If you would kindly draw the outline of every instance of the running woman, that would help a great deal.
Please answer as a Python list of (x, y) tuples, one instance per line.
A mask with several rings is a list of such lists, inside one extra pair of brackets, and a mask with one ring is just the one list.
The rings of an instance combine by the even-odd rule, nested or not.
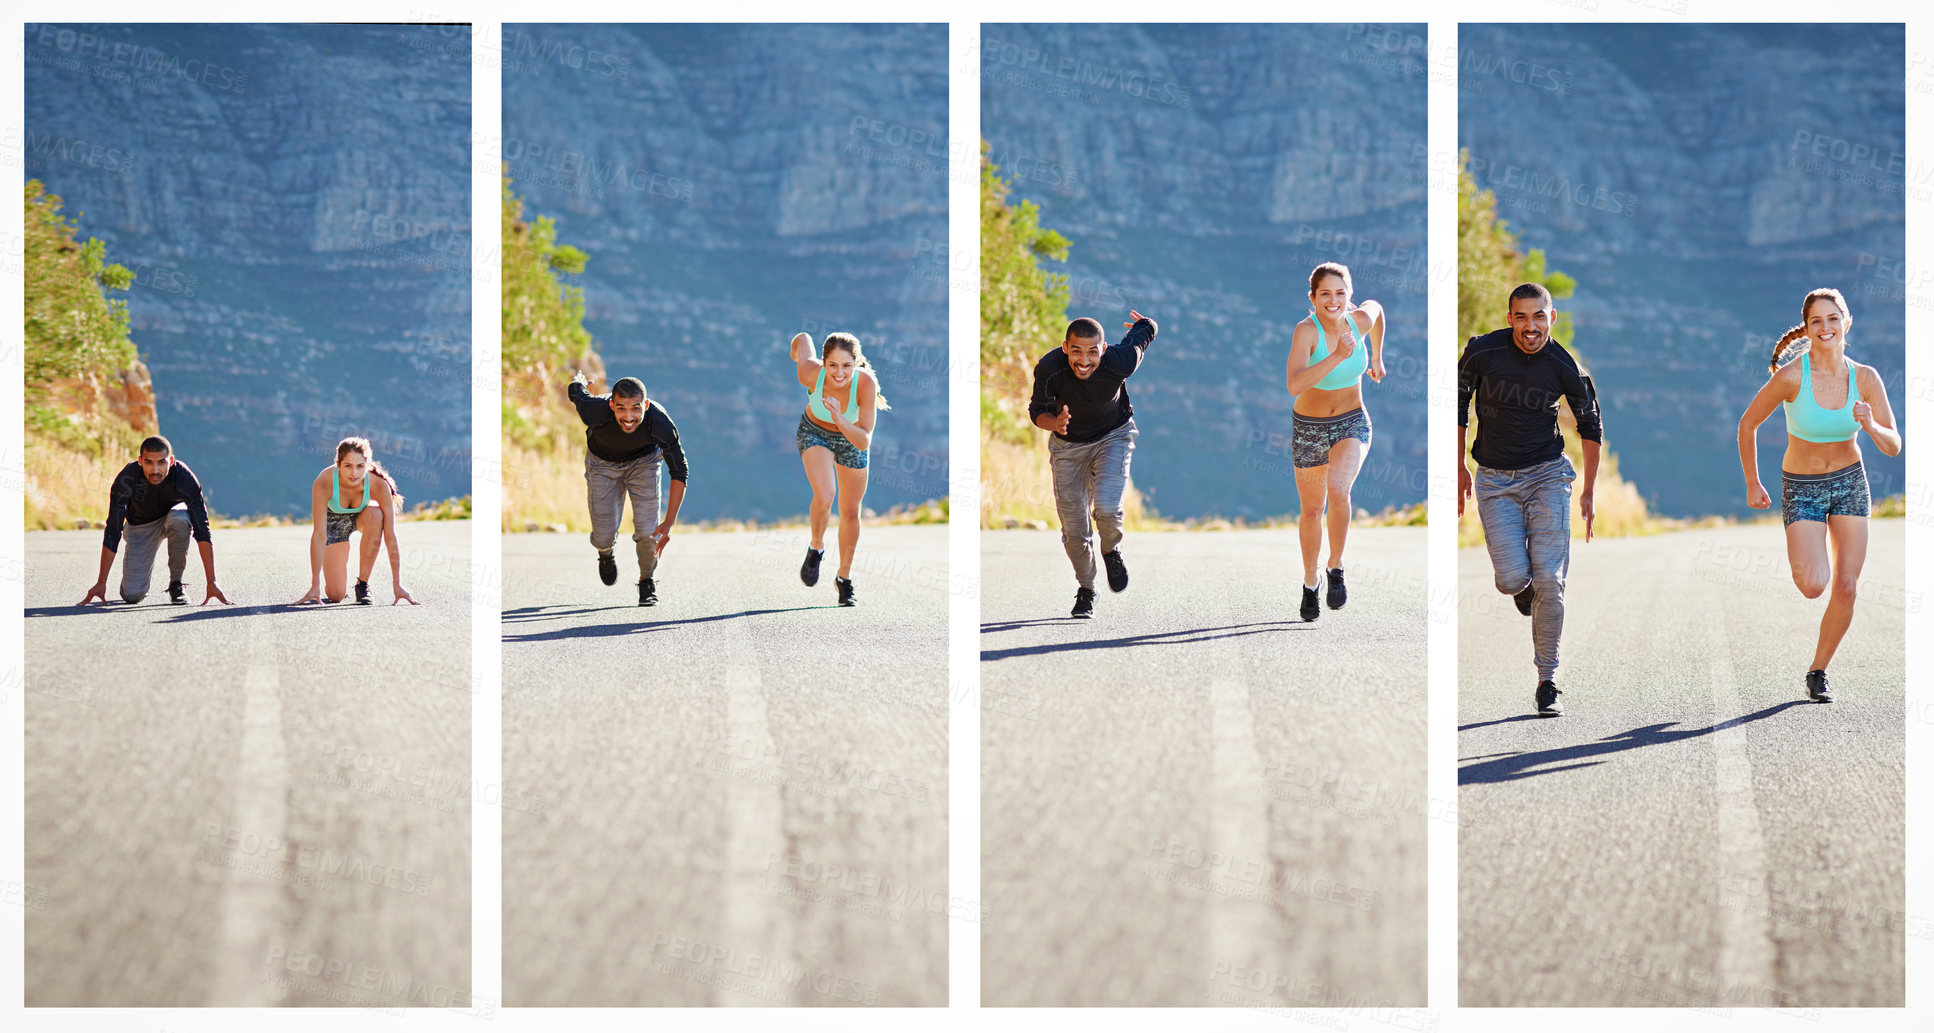
[[(1469, 339), (1458, 366), (1458, 515), (1463, 515), (1466, 499), (1475, 496), (1498, 591), (1513, 596), (1520, 613), (1532, 617), (1534, 659), (1539, 679), (1534, 695), (1537, 714), (1552, 718), (1563, 713), (1556, 684), (1570, 541), (1569, 502), (1577, 473), (1566, 453), (1558, 422), (1559, 400), (1569, 404), (1580, 436), (1585, 471), (1578, 497), (1588, 542), (1593, 535), (1594, 491), (1602, 440), (1602, 423), (1594, 387), (1567, 350), (1549, 336), (1556, 315), (1551, 296), (1541, 284), (1525, 283), (1512, 290), (1508, 303), (1509, 327)], [(1468, 422), (1473, 400), (1480, 423), (1478, 436), (1468, 450), (1479, 466), (1474, 480), (1466, 458)]]
[(801, 581), (809, 587), (817, 584), (824, 550), (823, 539), (833, 505), (838, 501), (840, 562), (835, 581), (840, 606), (857, 604), (850, 571), (861, 528), (862, 505), (868, 482), (869, 451), (878, 411), (891, 409), (879, 388), (877, 375), (862, 353), (860, 342), (851, 333), (837, 332), (826, 335), (817, 358), (810, 334), (801, 332), (790, 341), (789, 354), (796, 366), (797, 383), (808, 390), (808, 401), (796, 432), (796, 442), (812, 493), (810, 508), (810, 543), (800, 570)]
[(1157, 323), (1131, 310), (1127, 333), (1119, 343), (1107, 347), (1101, 323), (1085, 316), (1069, 323), (1062, 346), (1044, 355), (1035, 366), (1029, 412), (1034, 425), (1050, 431), (1049, 460), (1064, 549), (1074, 568), (1078, 589), (1071, 617), (1092, 619), (1095, 594), (1094, 529), (1099, 528), (1101, 552), (1111, 591), (1119, 593), (1128, 587), (1129, 575), (1120, 551), (1125, 495), (1137, 429), (1124, 381), (1137, 370), (1158, 330)]
[[(1782, 513), (1789, 563), (1796, 586), (1810, 600), (1831, 589), (1809, 671), (1804, 676), (1807, 697), (1822, 703), (1833, 701), (1826, 669), (1851, 622), (1859, 578), (1868, 547), (1870, 494), (1858, 438), (1863, 428), (1885, 455), (1897, 456), (1903, 447), (1879, 372), (1846, 358), (1846, 337), (1852, 322), (1842, 292), (1824, 287), (1807, 293), (1802, 304), (1802, 323), (1787, 330), (1776, 342), (1769, 365), (1770, 376), (1740, 418), (1738, 444), (1750, 507), (1770, 509), (1770, 498), (1758, 475), (1755, 433), (1777, 405), (1783, 407), (1788, 439), (1782, 462)], [(1796, 363), (1788, 360), (1788, 348), (1796, 339), (1806, 343)]]
[(399, 551), (395, 529), (403, 497), (391, 474), (374, 458), (371, 443), (363, 437), (344, 438), (335, 449), (335, 464), (321, 471), (312, 483), (311, 587), (295, 604), (315, 602), (339, 603), (345, 596), (350, 533), (361, 533), (358, 574), (354, 588), (356, 604), (371, 604), (369, 581), (380, 547), (386, 547), (391, 566), (394, 595), (392, 605), (402, 602), (417, 603), (401, 584)]
[(128, 463), (112, 480), (98, 578), (79, 605), (86, 605), (98, 598), (104, 606), (107, 578), (124, 536), (128, 546), (119, 593), (126, 604), (138, 603), (146, 596), (162, 539), (168, 542), (170, 580), (167, 591), (172, 605), (186, 604), (183, 583), (190, 535), (197, 541), (206, 581), (203, 605), (214, 599), (230, 602), (217, 586), (210, 526), (201, 484), (187, 465), (175, 459), (170, 442), (162, 436), (150, 436), (140, 444), (137, 461)]
[[(586, 428), (585, 472), (588, 504), (600, 579), (607, 586), (615, 585), (619, 570), (612, 552), (628, 495), (632, 508), (635, 553), (639, 568), (638, 606), (656, 606), (655, 570), (682, 505), (689, 469), (676, 426), (661, 405), (647, 400), (643, 381), (629, 376), (614, 382), (610, 395), (590, 395), (587, 376), (579, 369), (566, 392)], [(662, 522), (659, 516), (659, 474), (661, 465), (669, 469), (669, 497)]]
[(1371, 443), (1372, 424), (1363, 406), (1361, 379), (1366, 373), (1379, 384), (1385, 375), (1382, 352), (1385, 329), (1384, 311), (1378, 302), (1366, 299), (1360, 307), (1351, 302), (1353, 285), (1347, 266), (1325, 261), (1310, 273), (1311, 316), (1294, 327), (1287, 367), (1287, 391), (1294, 397), (1292, 452), (1300, 508), (1299, 529), (1304, 574), (1300, 616), (1305, 623), (1319, 618), (1317, 564), (1323, 537), (1326, 507), (1330, 546), (1327, 573), (1327, 606), (1334, 611), (1347, 602), (1342, 556), (1353, 507), (1350, 493)]

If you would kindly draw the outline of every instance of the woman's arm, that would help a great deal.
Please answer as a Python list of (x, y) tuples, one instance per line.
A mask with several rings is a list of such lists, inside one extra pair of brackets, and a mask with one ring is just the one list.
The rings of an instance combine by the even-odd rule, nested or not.
[(1859, 365), (1855, 374), (1861, 378), (1860, 401), (1855, 403), (1854, 416), (1868, 432), (1882, 452), (1891, 457), (1899, 454), (1903, 446), (1903, 440), (1895, 425), (1884, 382), (1876, 370), (1871, 366)]
[(1790, 399), (1797, 389), (1797, 376), (1790, 372), (1794, 367), (1790, 365), (1777, 372), (1761, 387), (1747, 407), (1738, 424), (1738, 447), (1744, 481), (1748, 490), (1748, 505), (1753, 508), (1769, 508), (1770, 500), (1761, 482), (1757, 465), (1756, 433), (1760, 426), (1780, 403)]
[(396, 535), (396, 527), (400, 518), (396, 497), (390, 488), (387, 478), (374, 474), (370, 482), (374, 490), (373, 500), (381, 506), (385, 515), (383, 536), (384, 544), (392, 570), (393, 585), (400, 589), (400, 552)]
[(1366, 371), (1374, 382), (1380, 383), (1386, 374), (1383, 362), (1383, 346), (1386, 326), (1385, 311), (1379, 302), (1367, 298), (1357, 310), (1369, 314), (1371, 321), (1369, 332), (1370, 354)]
[(843, 408), (832, 404), (830, 398), (826, 407), (843, 436), (857, 448), (863, 451), (869, 449), (872, 432), (876, 422), (878, 385), (868, 371), (856, 368), (854, 390), (859, 392), (858, 404), (859, 414), (857, 421), (850, 421), (845, 418)]
[(1309, 390), (1340, 363), (1347, 356), (1341, 346), (1332, 348), (1329, 355), (1313, 365), (1309, 365), (1309, 359), (1314, 347), (1316, 332), (1313, 315), (1308, 325), (1299, 323), (1292, 335), (1292, 349), (1288, 360), (1287, 381), (1288, 394), (1299, 395)]
[(821, 363), (816, 355), (811, 335), (801, 332), (793, 337), (789, 346), (789, 353), (797, 368), (797, 378), (801, 386), (811, 389), (815, 384)]
[(304, 596), (296, 600), (297, 604), (320, 601), (320, 585), (325, 539), (327, 493), (324, 487), (325, 479), (320, 474), (312, 485), (312, 533), (310, 544), (311, 585)]

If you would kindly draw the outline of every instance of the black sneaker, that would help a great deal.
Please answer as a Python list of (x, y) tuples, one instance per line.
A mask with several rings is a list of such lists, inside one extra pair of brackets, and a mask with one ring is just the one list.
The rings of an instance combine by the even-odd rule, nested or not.
[(809, 587), (816, 585), (819, 578), (819, 567), (824, 554), (824, 549), (813, 549), (809, 547), (804, 561), (800, 570), (800, 576), (803, 583)]
[(1106, 568), (1108, 584), (1112, 592), (1119, 593), (1125, 590), (1129, 583), (1129, 575), (1119, 549), (1101, 554)]
[(1535, 696), (1538, 715), (1542, 717), (1554, 717), (1563, 715), (1563, 706), (1558, 697), (1562, 694), (1550, 680), (1538, 683)]
[(1093, 605), (1096, 594), (1094, 589), (1086, 587), (1080, 587), (1077, 592), (1075, 603), (1070, 615), (1074, 618), (1089, 619), (1093, 617)]
[(638, 606), (652, 606), (657, 604), (658, 600), (655, 590), (654, 580), (650, 578), (644, 578), (638, 582)]
[(1306, 622), (1314, 621), (1320, 616), (1321, 610), (1316, 590), (1306, 586), (1302, 590), (1302, 600), (1300, 612), (1301, 619)]
[(1805, 677), (1808, 697), (1816, 702), (1829, 703), (1833, 700), (1825, 670), (1813, 670), (1808, 672)]
[(608, 552), (598, 553), (598, 571), (601, 581), (608, 586), (615, 585), (618, 575), (618, 568), (612, 553)]
[(1525, 588), (1514, 594), (1513, 598), (1517, 608), (1522, 615), (1528, 616), (1532, 615), (1536, 595), (1534, 585), (1528, 583)]
[(169, 583), (167, 590), (170, 602), (175, 605), (183, 605), (187, 602), (182, 582), (177, 579)]
[(357, 580), (355, 587), (355, 600), (358, 605), (371, 605), (370, 590), (367, 581), (361, 580)]
[(838, 593), (838, 605), (850, 607), (856, 605), (854, 585), (850, 579), (835, 575), (835, 582)]
[(1344, 581), (1344, 571), (1340, 568), (1329, 568), (1327, 572), (1328, 576), (1327, 603), (1328, 608), (1333, 610), (1342, 608), (1347, 600), (1347, 592)]

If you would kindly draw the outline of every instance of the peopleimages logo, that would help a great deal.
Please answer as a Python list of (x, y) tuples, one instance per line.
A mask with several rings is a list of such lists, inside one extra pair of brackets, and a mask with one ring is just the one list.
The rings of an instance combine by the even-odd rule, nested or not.
[(1039, 47), (985, 39), (982, 48), (983, 64), (996, 65), (1092, 88), (1112, 91), (1151, 102), (1187, 108), (1191, 98), (1191, 89), (1172, 81), (1159, 78), (1143, 70), (1103, 65), (1072, 57), (1059, 57), (1047, 53)]
[(113, 65), (124, 65), (138, 74), (167, 76), (221, 90), (239, 92), (247, 86), (247, 72), (195, 58), (184, 59), (157, 49), (51, 25), (29, 26), (29, 38), (43, 53), (56, 52), (84, 61), (95, 61)]

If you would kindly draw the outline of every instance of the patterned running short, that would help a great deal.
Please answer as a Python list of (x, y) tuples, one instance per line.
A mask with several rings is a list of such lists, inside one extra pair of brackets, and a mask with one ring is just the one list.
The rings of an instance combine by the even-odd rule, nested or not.
[(837, 465), (851, 469), (866, 469), (868, 465), (868, 452), (856, 447), (842, 435), (819, 427), (803, 414), (796, 432), (796, 443), (801, 454), (811, 447), (825, 447), (831, 451)]
[(1867, 517), (1870, 512), (1870, 490), (1863, 463), (1857, 462), (1841, 469), (1821, 474), (1806, 475), (1782, 472), (1782, 515), (1785, 526), (1800, 521), (1826, 522), (1829, 516), (1840, 515)]
[(1367, 447), (1371, 440), (1372, 426), (1366, 411), (1360, 407), (1347, 412), (1329, 417), (1308, 417), (1293, 413), (1292, 453), (1293, 463), (1296, 468), (1307, 468), (1328, 465), (1331, 447), (1346, 438), (1357, 438)]
[(339, 513), (330, 510), (326, 514), (326, 531), (325, 542), (330, 545), (347, 542), (355, 528), (360, 513)]

